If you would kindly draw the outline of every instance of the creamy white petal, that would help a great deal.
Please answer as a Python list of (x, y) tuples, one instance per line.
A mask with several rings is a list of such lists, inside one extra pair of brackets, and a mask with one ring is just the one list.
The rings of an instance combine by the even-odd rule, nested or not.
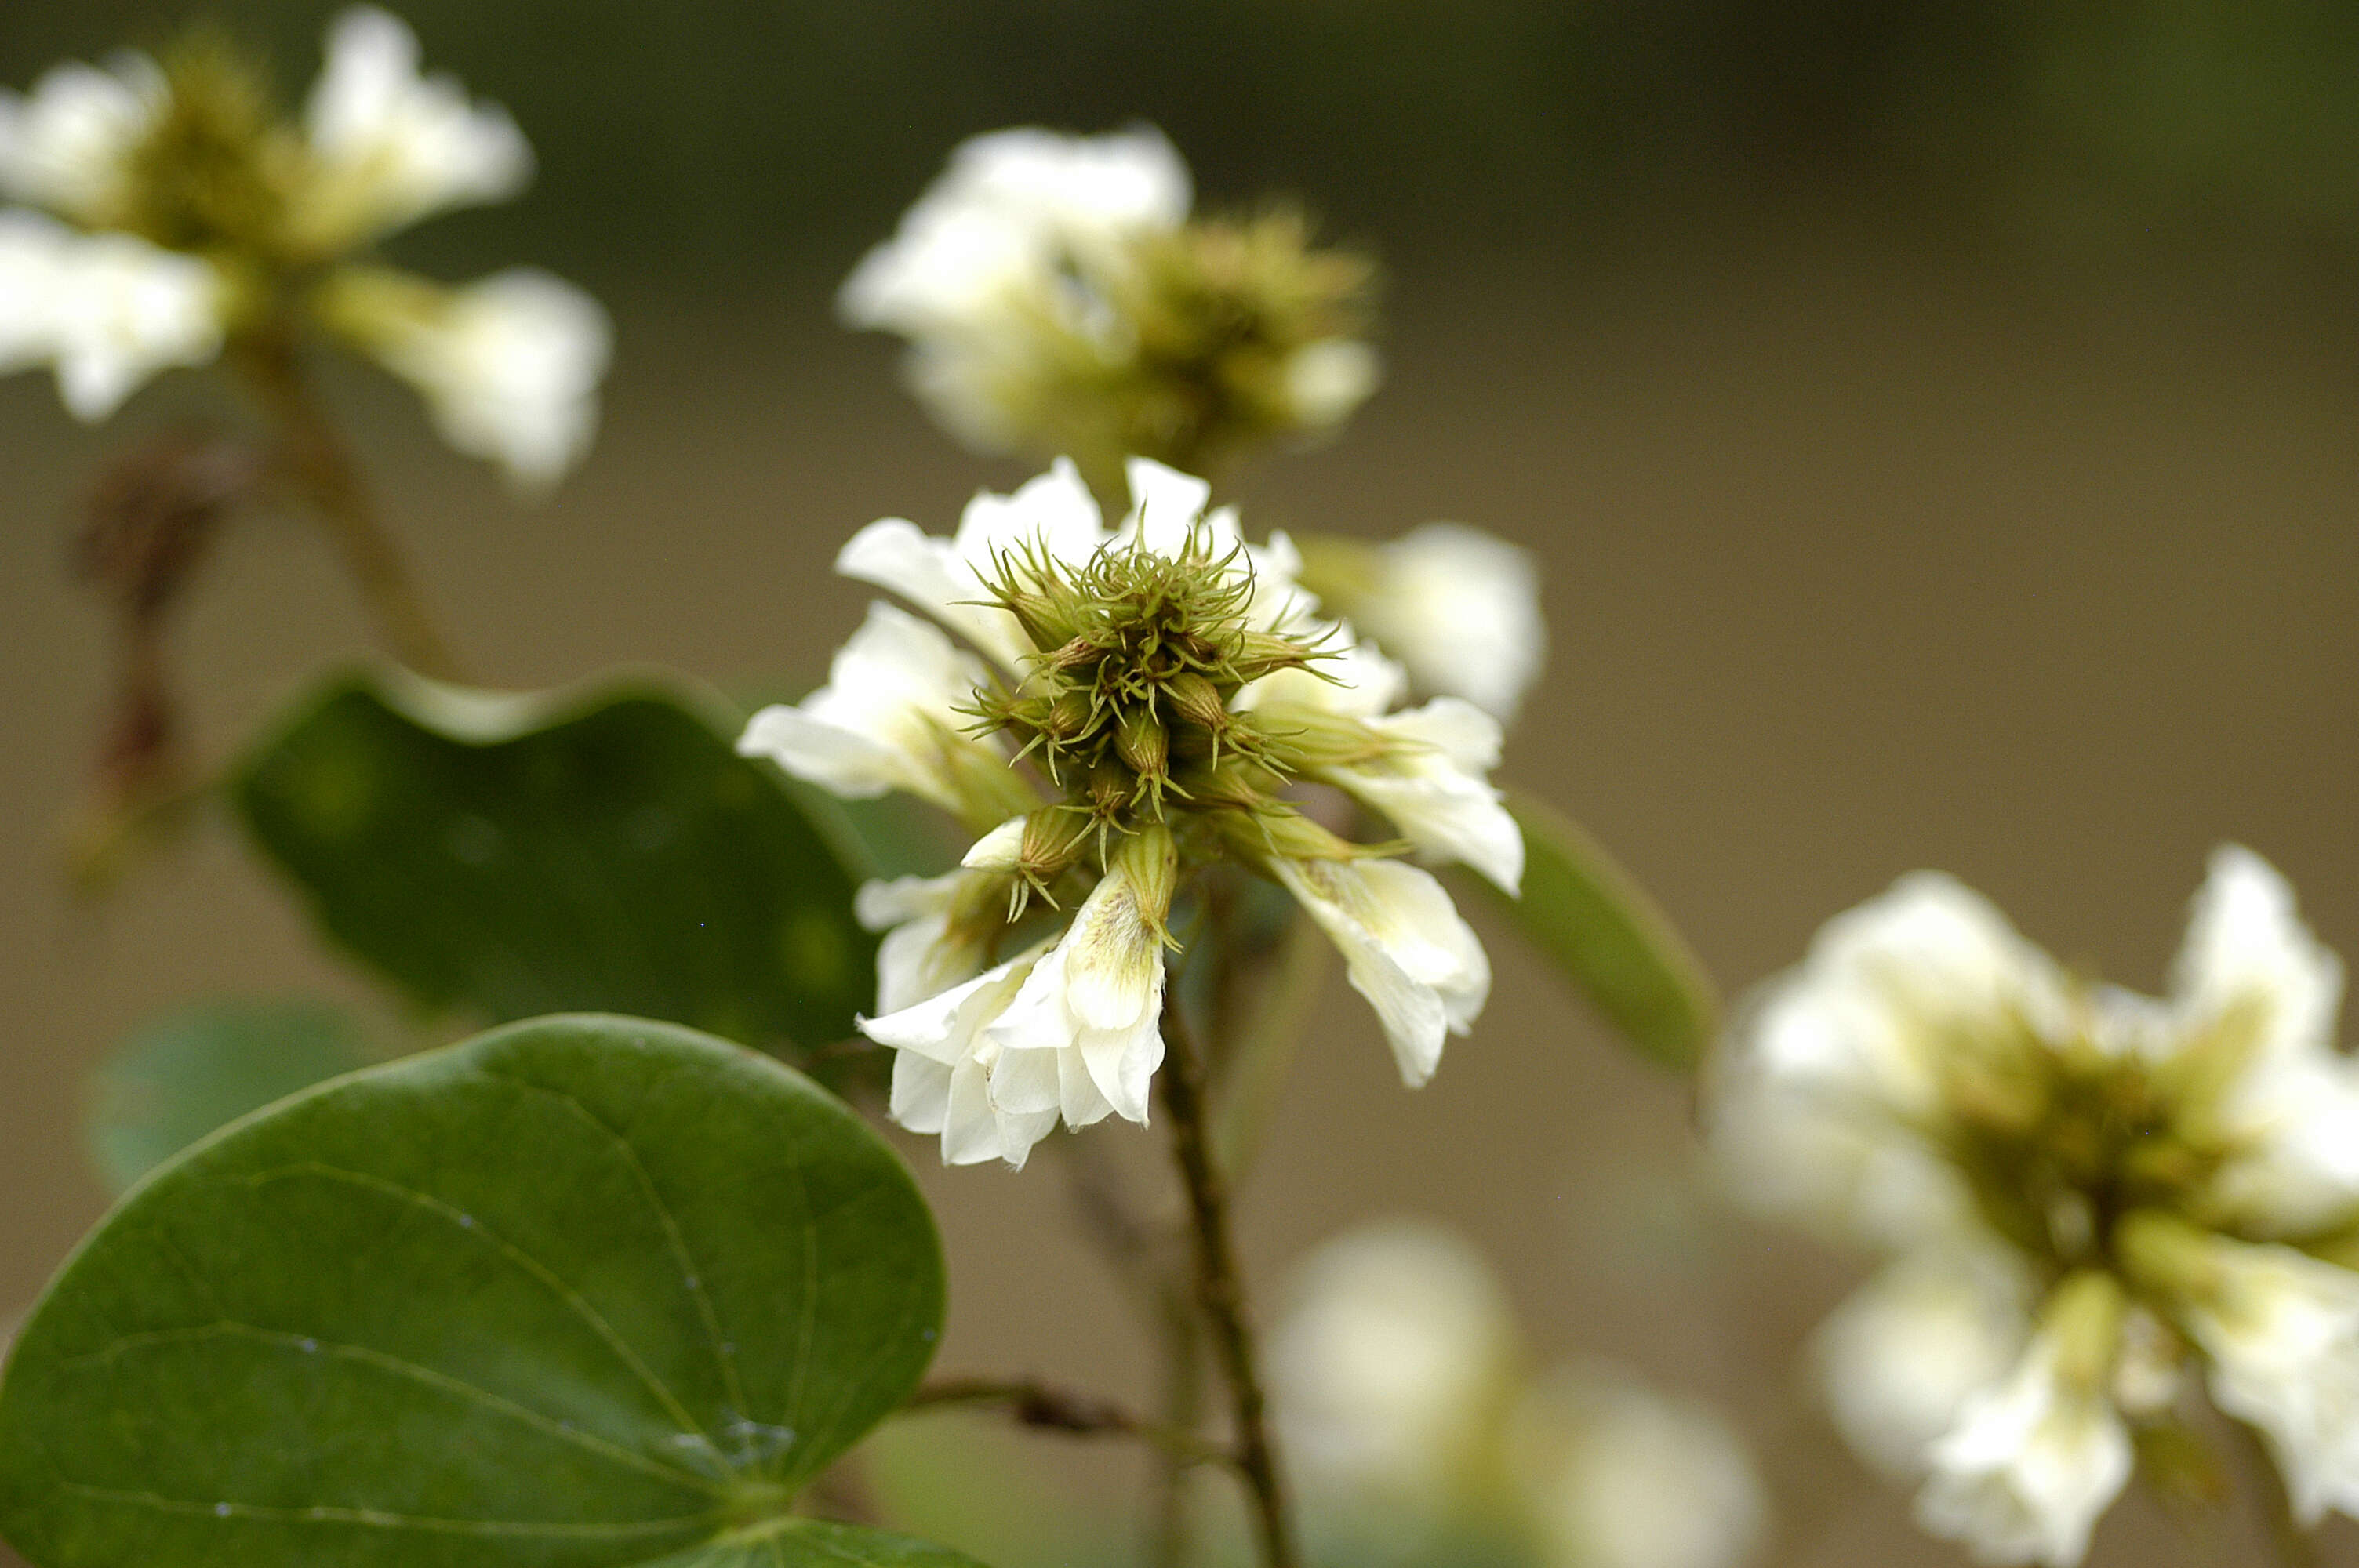
[(9, 283), (27, 287), (26, 296), (0, 303), (0, 363), (53, 362), (62, 400), (74, 416), (92, 423), (107, 417), (141, 385), (164, 369), (204, 364), (217, 356), (223, 340), (226, 292), (217, 269), (201, 258), (160, 249), (127, 233), (76, 234), (41, 227), (49, 222), (31, 212), (9, 212), (0, 236), (0, 268)]
[(2049, 1568), (2071, 1568), (2083, 1558), (2094, 1522), (2125, 1487), (2134, 1465), (2128, 1429), (2106, 1399), (2059, 1372), (2064, 1350), (2044, 1329), (2003, 1382), (1967, 1400), (1956, 1427), (1930, 1450), (1931, 1474), (1918, 1501), (1918, 1518), (1932, 1532), (1965, 1541), (1979, 1561), (1994, 1564), (2040, 1563)]
[(839, 294), (839, 310), (853, 325), (886, 328), (914, 336), (987, 332), (999, 326), (1007, 297), (1044, 296), (1054, 287), (1060, 267), (1074, 257), (1102, 260), (1128, 236), (1173, 228), (1184, 219), (1191, 198), (1185, 165), (1159, 133), (1144, 126), (1112, 135), (1078, 138), (1027, 127), (973, 137), (954, 151), (948, 169), (905, 215), (895, 236), (865, 256)]
[(533, 268), (514, 268), (443, 295), (432, 308), (387, 317), (364, 344), (386, 367), (411, 383), (426, 397), (439, 431), (456, 449), (501, 464), (514, 481), (529, 490), (546, 489), (587, 454), (598, 422), (597, 393), (612, 355), (612, 326), (603, 307), (574, 286)]
[(1388, 816), (1398, 832), (1427, 857), (1465, 862), (1511, 894), (1518, 891), (1526, 855), (1522, 832), (1484, 774), (1497, 760), (1501, 741), (1497, 721), (1473, 704), (1442, 697), (1418, 709), (1364, 720), (1369, 730), (1395, 743), (1392, 752), (1364, 763), (1313, 769), (1314, 776), (1342, 788)]
[(2332, 1050), (2343, 982), (2341, 962), (2320, 944), (2299, 917), (2292, 891), (2277, 872), (2252, 851), (2232, 844), (2214, 851), (2206, 882), (2196, 897), (2187, 935), (2174, 971), (2174, 998), (2192, 1031), (2236, 1013), (2239, 1027), (2255, 1032), (2264, 1058)]
[(2032, 1329), (2027, 1309), (2034, 1285), (2027, 1268), (2009, 1250), (1995, 1246), (1927, 1249), (1895, 1261), (1854, 1294), (1817, 1331), (1813, 1355), (1832, 1417), (1851, 1446), (1867, 1462), (1897, 1479), (1923, 1476), (1932, 1444), (1952, 1429), (1968, 1400), (2001, 1379), (2017, 1363)]
[(449, 76), (420, 76), (418, 38), (402, 20), (373, 6), (346, 10), (331, 27), (323, 70), (310, 94), (306, 117), (310, 167), (292, 219), (299, 240), (324, 254), (344, 251), (447, 208), (504, 200), (523, 189), (534, 170), (530, 147), (505, 109), (470, 101), (462, 86)]
[(168, 105), (169, 92), (160, 70), (146, 55), (125, 52), (104, 70), (79, 63), (60, 64), (42, 75), (28, 96), (0, 89), (0, 194), (41, 206), (88, 224), (102, 225), (119, 219), (126, 203), (129, 160)]
[(1233, 706), (1240, 712), (1298, 707), (1313, 712), (1365, 720), (1385, 713), (1399, 701), (1408, 688), (1405, 668), (1372, 644), (1353, 638), (1349, 626), (1338, 626), (1324, 645), (1328, 655), (1319, 659), (1313, 669), (1281, 670), (1243, 687)]
[(769, 756), (796, 775), (850, 798), (870, 797), (904, 788), (956, 812), (962, 804), (951, 761), (951, 749), (984, 744), (958, 733), (971, 719), (960, 710), (984, 677), (979, 665), (931, 625), (887, 604), (875, 603), (863, 625), (834, 656), (828, 685), (799, 705), (769, 707), (756, 714), (737, 746), (744, 754)]
[(950, 931), (950, 913), (970, 879), (962, 871), (933, 878), (906, 877), (864, 883), (855, 895), (854, 914), (866, 929), (886, 931), (877, 954), (879, 1012), (894, 1013), (971, 978), (981, 967), (984, 954), (973, 943), (952, 939)]
[(1341, 423), (1376, 389), (1381, 380), (1381, 361), (1372, 346), (1353, 340), (1325, 339), (1303, 346), (1289, 358), (1285, 372), (1287, 397), (1293, 418), (1304, 429), (1317, 431)]
[(2313, 1524), (2330, 1508), (2359, 1518), (2359, 1273), (2281, 1246), (2254, 1246), (2213, 1237), (2207, 1261), (2219, 1272), (2215, 1290), (2184, 1308), (2182, 1320), (2212, 1363), (2210, 1391), (2220, 1410), (2255, 1425), (2265, 1434), (2282, 1474), (2298, 1519)]
[(1164, 1047), (1159, 1027), (1166, 977), (1161, 939), (1143, 915), (1126, 878), (1108, 874), (1094, 887), (1053, 949), (1035, 968), (1022, 992), (993, 1028), (993, 1038), (1007, 1052), (1050, 1052), (1074, 1054), (1099, 1095), (1124, 1119), (1143, 1124), (1148, 1120), (1151, 1077), (1162, 1062)]
[[(1055, 1125), (1055, 1112), (1029, 1114), (995, 1104), (992, 1079), (1001, 1051), (987, 1031), (1017, 994), (1039, 956), (1036, 948), (960, 985), (909, 1007), (859, 1023), (866, 1036), (902, 1053), (895, 1066), (893, 1115), (914, 1131), (940, 1132), (945, 1163), (970, 1163), (997, 1158), (1020, 1168), (1033, 1145)], [(904, 1066), (913, 1057), (929, 1065)]]
[(1453, 523), (1430, 523), (1377, 549), (1364, 587), (1330, 608), (1347, 616), (1389, 654), (1402, 660), (1421, 689), (1468, 699), (1504, 720), (1512, 720), (1545, 661), (1547, 639), (1539, 601), (1537, 567), (1528, 552), (1473, 527)]
[(995, 576), (1000, 558), (1037, 547), (1071, 568), (1084, 565), (1105, 539), (1096, 506), (1070, 461), (1062, 460), (1007, 497), (981, 492), (967, 505), (955, 537), (929, 537), (907, 519), (884, 518), (863, 528), (841, 549), (834, 567), (839, 573), (897, 593), (962, 637), (1011, 674), (1023, 674), (1026, 657), (1035, 651), (1014, 616), (988, 602), (987, 579)]
[(913, 1132), (940, 1133), (947, 1119), (952, 1067), (915, 1051), (896, 1052), (891, 1078), (888, 1112), (894, 1121)]
[(1344, 956), (1349, 982), (1375, 1007), (1405, 1082), (1415, 1087), (1429, 1080), (1439, 1062), (1446, 1033), (1466, 1033), (1487, 998), (1491, 978), (1486, 955), (1436, 880), (1421, 870), (1387, 860), (1332, 861), (1277, 860), (1273, 871)]
[(2050, 1039), (2063, 1035), (2070, 1014), (2064, 985), (2051, 960), (2020, 937), (1990, 903), (1944, 875), (1922, 871), (1902, 879), (1890, 892), (1832, 920), (1819, 933), (1802, 967), (1769, 988), (1734, 1041), (1734, 1051), (1757, 1058), (1766, 1072), (1906, 1119), (1931, 1117), (1940, 1112), (1940, 1066), (1945, 1058), (2017, 1040), (2027, 1026)]

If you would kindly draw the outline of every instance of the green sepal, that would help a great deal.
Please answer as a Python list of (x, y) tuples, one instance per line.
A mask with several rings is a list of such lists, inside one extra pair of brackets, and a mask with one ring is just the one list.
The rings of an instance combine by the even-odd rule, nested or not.
[(231, 1125), (158, 1168), (78, 1248), (28, 1318), (0, 1381), (0, 1532), (39, 1568), (226, 1568), (226, 1564), (300, 1563), (310, 1568), (619, 1568), (635, 1564), (835, 1563), (846, 1561), (931, 1567), (962, 1561), (941, 1552), (787, 1517), (793, 1494), (909, 1395), (931, 1357), (944, 1310), (940, 1239), (909, 1173), (875, 1132), (809, 1080), (761, 1054), (669, 1024), (600, 1015), (536, 1020), (319, 1086)]

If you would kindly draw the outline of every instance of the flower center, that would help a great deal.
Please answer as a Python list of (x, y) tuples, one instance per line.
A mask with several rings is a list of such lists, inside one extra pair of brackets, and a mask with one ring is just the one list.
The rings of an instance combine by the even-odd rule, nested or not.
[(168, 101), (155, 124), (127, 156), (122, 226), (165, 248), (199, 252), (225, 250), (249, 255), (267, 254), (279, 242), (284, 220), (286, 173), (295, 150), (277, 124), (259, 72), (224, 42), (201, 35), (184, 41), (165, 62)]

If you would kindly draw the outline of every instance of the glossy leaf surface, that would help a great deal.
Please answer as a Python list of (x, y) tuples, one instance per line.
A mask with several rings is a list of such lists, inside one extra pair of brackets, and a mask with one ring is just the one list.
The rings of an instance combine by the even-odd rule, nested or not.
[(299, 1563), (327, 1568), (603, 1568), (626, 1564), (956, 1563), (939, 1550), (783, 1517), (792, 1494), (908, 1394), (929, 1359), (944, 1307), (940, 1245), (923, 1202), (896, 1155), (838, 1101), (768, 1058), (673, 1025), (580, 1015), (534, 1021), (321, 1086), (228, 1129), (158, 1170), (79, 1249), (33, 1312), (0, 1383), (0, 1532), (42, 1568)]

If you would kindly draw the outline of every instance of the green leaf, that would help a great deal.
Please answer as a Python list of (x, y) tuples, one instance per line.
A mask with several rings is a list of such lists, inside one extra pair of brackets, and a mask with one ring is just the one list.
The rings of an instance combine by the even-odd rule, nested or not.
[(624, 1564), (956, 1564), (954, 1555), (783, 1515), (794, 1492), (908, 1395), (929, 1359), (944, 1310), (940, 1244), (926, 1207), (898, 1158), (842, 1104), (770, 1059), (676, 1026), (606, 1016), (536, 1020), (318, 1087), (223, 1130), (155, 1173), (82, 1244), (34, 1310), (0, 1383), (0, 1531), (42, 1568), (207, 1568), (283, 1563), (328, 1568), (602, 1568)]
[(317, 1002), (228, 1000), (203, 1005), (152, 1022), (118, 1048), (92, 1076), (85, 1099), (85, 1133), (93, 1162), (116, 1194), (125, 1190), (153, 1167), (222, 1125), (302, 1088), (372, 1064), (381, 1057), (360, 1023), (342, 1009)]
[(734, 753), (734, 719), (712, 703), (645, 677), (559, 698), (502, 697), (418, 682), (358, 676), (338, 680), (306, 703), (245, 762), (236, 799), (256, 842), (299, 885), (324, 930), (419, 1001), (502, 1021), (560, 1011), (603, 1010), (674, 1020), (765, 1048), (824, 1046), (852, 1035), (854, 1012), (873, 1003), (875, 939), (852, 918), (853, 878), (774, 769)]
[(1675, 1070), (1690, 1070), (1700, 1061), (1716, 1029), (1717, 994), (1708, 974), (1680, 935), (1636, 881), (1582, 828), (1537, 798), (1511, 790), (1507, 805), (1524, 832), (1527, 858), (1521, 897), (1512, 900), (1482, 879), (1473, 879), (1621, 1033), (1645, 1054)]

